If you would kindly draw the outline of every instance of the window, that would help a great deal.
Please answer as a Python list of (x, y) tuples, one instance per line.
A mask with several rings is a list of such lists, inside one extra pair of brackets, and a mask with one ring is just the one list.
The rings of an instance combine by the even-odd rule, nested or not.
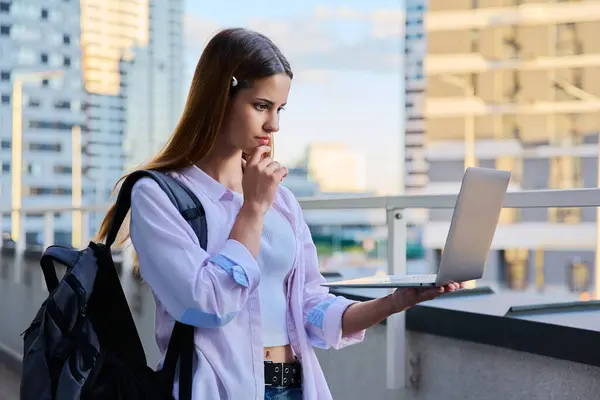
[(71, 43), (71, 40), (69, 35), (63, 35), (63, 44), (68, 45)]
[(38, 108), (41, 106), (41, 102), (39, 99), (35, 98), (30, 98), (28, 102), (28, 106), (32, 108)]
[(2, 104), (10, 104), (11, 99), (10, 95), (3, 94), (1, 97), (1, 100)]
[(26, 169), (28, 175), (39, 176), (41, 176), (43, 171), (42, 165), (38, 164), (27, 164)]
[(43, 8), (41, 11), (41, 19), (43, 20), (47, 20), (48, 18), (48, 10)]
[(0, 13), (9, 13), (10, 11), (11, 3), (6, 1), (0, 1)]
[(47, 64), (48, 62), (48, 54), (44, 53), (42, 53), (40, 57), (40, 60), (42, 64)]
[(9, 36), (10, 34), (11, 26), (9, 25), (0, 25), (0, 35), (5, 36)]
[(35, 120), (29, 120), (28, 123), (28, 127), (32, 129), (45, 129), (66, 130), (71, 131), (73, 125), (68, 123), (60, 122), (41, 121)]
[(50, 195), (70, 195), (72, 192), (70, 188), (63, 188), (57, 187), (58, 188), (43, 187), (28, 187), (24, 189), (26, 193), (31, 196)]
[(43, 151), (56, 152), (60, 152), (61, 150), (61, 144), (59, 143), (29, 143), (28, 148), (31, 151)]
[(42, 82), (42, 86), (44, 87), (48, 87), (49, 85), (49, 80), (47, 79), (43, 79)]
[(71, 103), (68, 101), (62, 100), (58, 100), (54, 102), (54, 108), (59, 109), (70, 109), (71, 107)]
[(2, 172), (10, 172), (11, 168), (11, 164), (8, 162), (3, 162), (2, 165)]
[(65, 56), (63, 60), (63, 65), (67, 67), (71, 65), (71, 59), (69, 57)]
[(9, 71), (1, 71), (0, 74), (0, 80), (5, 81), (10, 81), (11, 77), (11, 72)]
[(59, 174), (71, 174), (72, 172), (72, 168), (71, 166), (67, 166), (55, 165), (54, 168), (54, 173)]
[(3, 149), (11, 149), (11, 141), (9, 140), (1, 140), (0, 143), (0, 147)]

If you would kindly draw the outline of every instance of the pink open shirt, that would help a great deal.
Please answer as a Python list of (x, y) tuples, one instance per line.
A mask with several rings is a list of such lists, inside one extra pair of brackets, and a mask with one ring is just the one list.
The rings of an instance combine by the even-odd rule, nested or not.
[[(258, 292), (261, 274), (255, 259), (243, 244), (228, 238), (241, 204), (231, 191), (194, 166), (173, 174), (190, 188), (202, 203), (207, 214), (208, 236), (207, 252), (201, 248), (193, 231), (157, 184), (149, 178), (143, 178), (135, 184), (132, 194), (131, 219), (131, 240), (139, 256), (141, 276), (153, 291), (157, 306), (156, 315), (156, 338), (159, 349), (164, 356), (175, 319), (196, 326), (195, 335), (196, 355), (194, 363), (193, 399), (264, 399), (264, 358)], [(273, 207), (288, 219), (295, 233), (296, 245), (295, 261), (287, 280), (287, 310), (288, 330), (291, 346), (302, 365), (304, 400), (331, 399), (331, 395), (313, 348), (341, 348), (364, 340), (364, 331), (343, 337), (341, 328), (342, 314), (353, 301), (330, 294), (327, 288), (320, 286), (325, 280), (319, 272), (316, 249), (298, 203), (290, 190), (280, 186)], [(177, 380), (173, 394), (177, 399), (178, 387)]]

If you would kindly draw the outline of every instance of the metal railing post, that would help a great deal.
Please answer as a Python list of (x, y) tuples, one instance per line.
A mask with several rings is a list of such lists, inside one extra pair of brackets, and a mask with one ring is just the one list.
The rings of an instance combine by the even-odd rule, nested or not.
[(17, 217), (19, 221), (16, 225), (14, 231), (16, 235), (15, 246), (15, 253), (20, 256), (24, 253), (26, 246), (26, 235), (25, 224), (26, 216), (24, 212), (20, 211), (19, 212)]
[[(406, 342), (405, 315), (404, 311), (391, 316), (387, 319), (386, 332), (387, 349), (386, 353), (387, 361), (387, 388), (393, 390), (404, 389), (407, 383), (406, 366), (407, 355)], [(406, 220), (403, 214), (404, 210), (398, 209), (391, 209), (387, 211), (388, 243), (387, 247), (388, 253), (388, 273), (402, 275), (406, 274), (406, 243), (407, 239)]]
[(81, 218), (81, 234), (82, 242), (81, 246), (85, 248), (88, 244), (91, 238), (90, 237), (90, 215), (89, 211), (82, 211)]
[(54, 212), (45, 212), (44, 215), (44, 223), (43, 238), (44, 242), (43, 243), (44, 249), (54, 244)]
[(131, 298), (133, 290), (134, 253), (134, 248), (130, 241), (128, 241), (121, 246), (122, 264), (122, 270), (121, 279), (123, 290), (127, 299), (131, 303)]
[[(43, 246), (44, 250), (55, 243), (54, 228), (54, 212), (49, 211), (44, 213)], [(45, 279), (43, 274), (40, 274), (41, 280), (42, 289), (48, 290)]]

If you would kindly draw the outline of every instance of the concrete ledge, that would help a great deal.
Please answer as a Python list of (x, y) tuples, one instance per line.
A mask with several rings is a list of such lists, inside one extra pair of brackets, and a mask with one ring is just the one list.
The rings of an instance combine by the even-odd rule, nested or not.
[[(592, 366), (600, 367), (600, 317), (600, 302), (563, 301), (555, 296), (509, 291), (497, 291), (484, 287), (474, 291), (468, 290), (445, 295), (437, 299), (414, 307), (406, 311), (406, 327), (409, 331), (428, 334), (509, 349)], [(336, 294), (360, 301), (372, 299), (368, 294), (354, 295), (346, 291), (331, 291)]]
[(417, 306), (407, 311), (406, 322), (408, 330), (499, 347), (595, 366), (600, 366), (600, 348), (597, 344), (600, 340), (600, 332), (571, 327), (506, 317), (502, 317), (424, 306)]
[(19, 376), (21, 375), (22, 369), (22, 355), (18, 353), (4, 345), (5, 344), (0, 343), (0, 363), (8, 368), (12, 372)]

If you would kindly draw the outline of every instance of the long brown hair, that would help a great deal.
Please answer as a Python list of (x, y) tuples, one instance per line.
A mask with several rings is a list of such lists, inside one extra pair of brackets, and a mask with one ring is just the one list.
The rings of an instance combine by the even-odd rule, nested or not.
[[(207, 44), (197, 64), (183, 113), (174, 131), (164, 147), (156, 156), (138, 169), (164, 171), (176, 171), (197, 163), (210, 153), (220, 132), (229, 102), (238, 91), (251, 86), (253, 80), (283, 73), (293, 79), (293, 74), (289, 63), (275, 44), (267, 37), (259, 33), (242, 28), (232, 28), (218, 31)], [(115, 210), (114, 204), (108, 211), (101, 224), (95, 240), (101, 241), (106, 239)], [(124, 243), (130, 235), (127, 221), (122, 227), (116, 242), (120, 244)], [(124, 175), (115, 185), (115, 192), (119, 185), (128, 175)]]

